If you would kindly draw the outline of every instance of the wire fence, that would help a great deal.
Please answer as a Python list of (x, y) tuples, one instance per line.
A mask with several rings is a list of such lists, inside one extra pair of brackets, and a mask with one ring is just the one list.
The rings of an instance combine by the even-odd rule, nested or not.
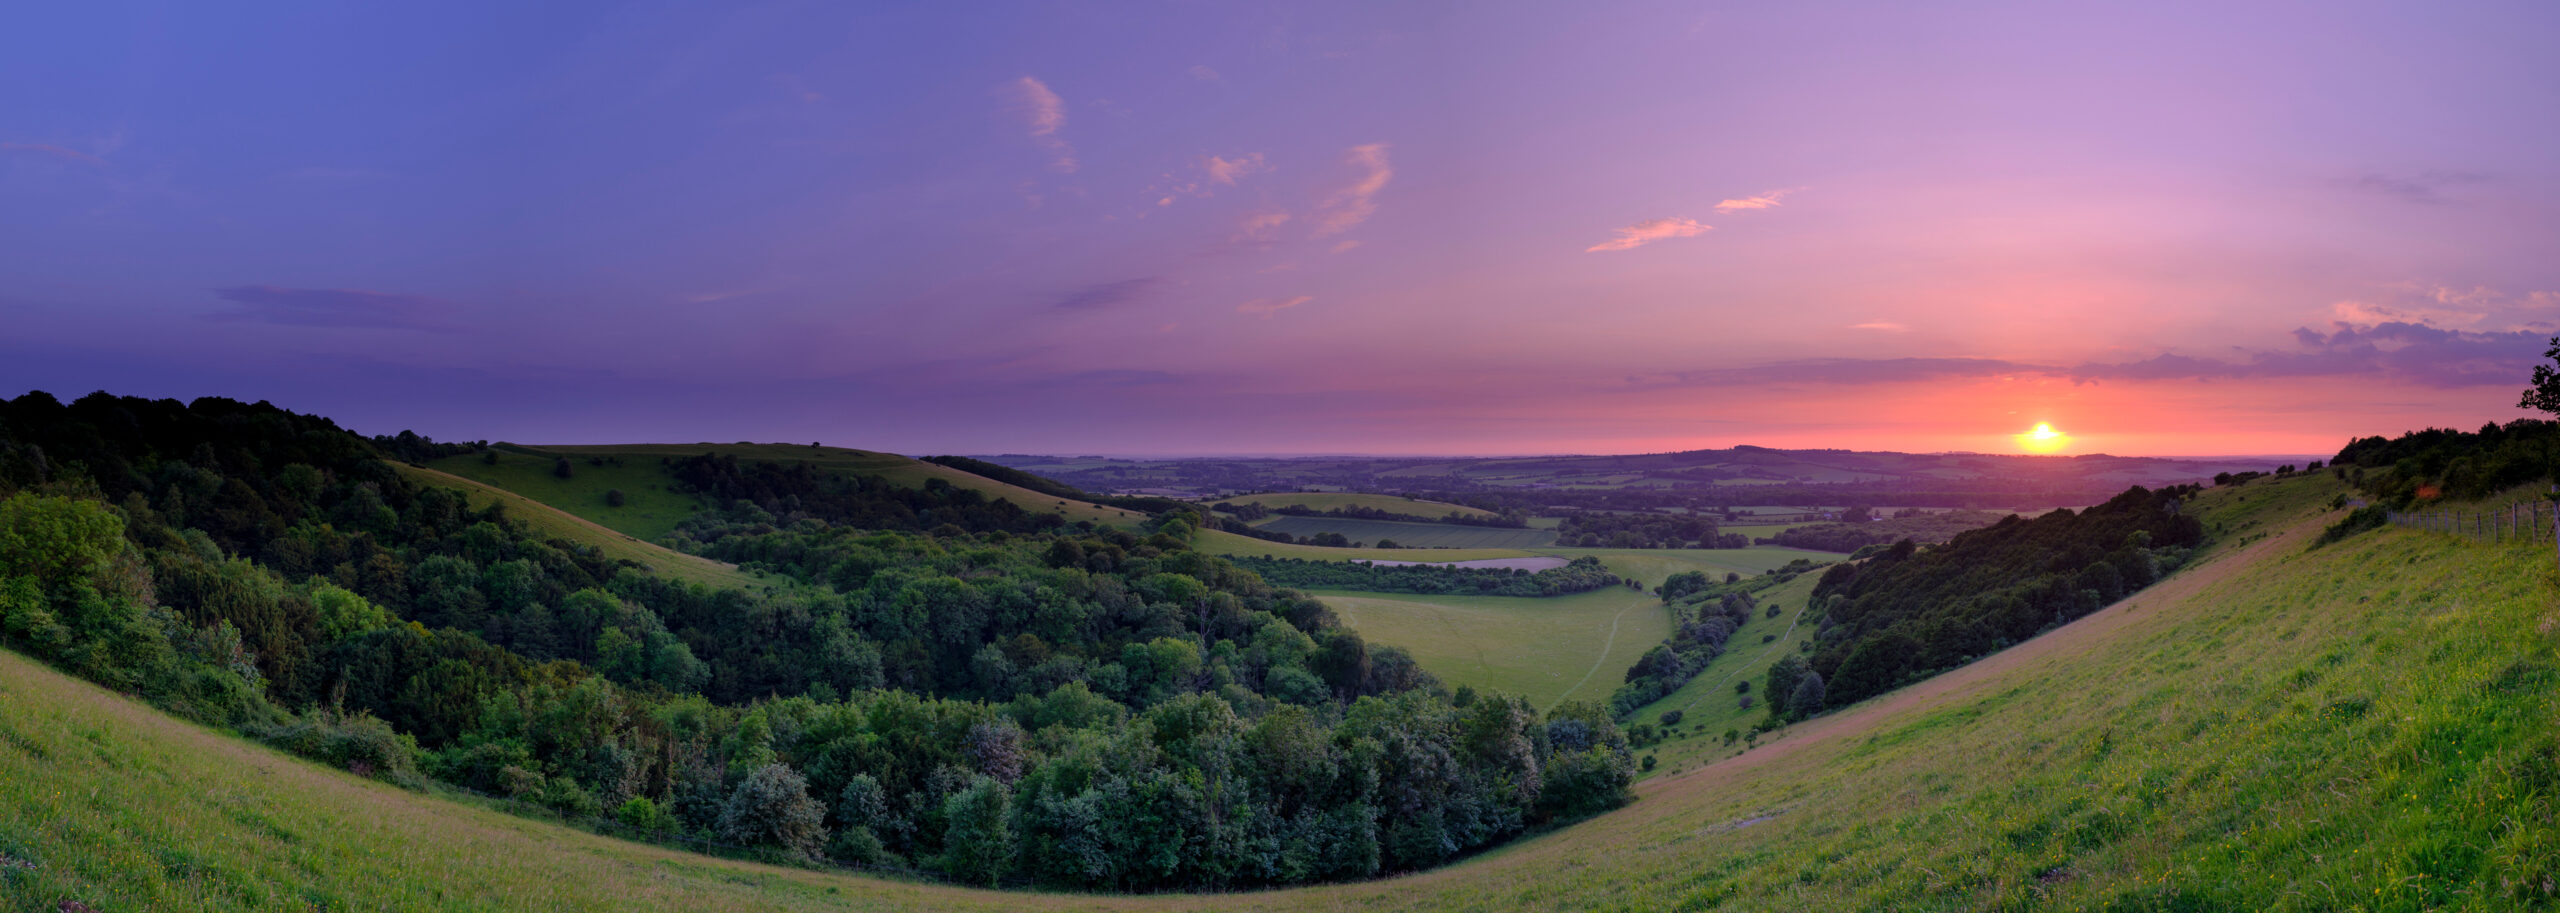
[(2396, 526), (2443, 533), (2489, 543), (2553, 542), (2560, 533), (2560, 504), (2549, 502), (2519, 502), (2503, 508), (2475, 510), (2438, 509), (2388, 512), (2388, 522)]

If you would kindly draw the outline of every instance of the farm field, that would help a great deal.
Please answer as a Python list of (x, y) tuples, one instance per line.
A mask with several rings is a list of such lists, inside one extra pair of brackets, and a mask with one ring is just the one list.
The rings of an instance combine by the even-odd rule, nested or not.
[[(2303, 479), (2206, 495), (2201, 507), (2226, 538), (2188, 568), (2131, 599), (1958, 670), (1765, 736), (1741, 755), (1641, 783), (1633, 807), (1434, 871), (1367, 883), (1242, 894), (1120, 897), (994, 893), (724, 861), (606, 839), (366, 781), (187, 724), (9, 653), (0, 660), (0, 906), (48, 911), (71, 899), (97, 910), (277, 908), (870, 910), (979, 909), (1485, 910), (1694, 909), (2529, 909), (2547, 906), (2560, 871), (2560, 836), (2539, 825), (2555, 813), (2552, 727), (2560, 720), (2549, 548), (2487, 545), (2389, 527), (2311, 550), (2337, 486)], [(2198, 746), (2253, 746), (2245, 756)]]
[(1316, 590), (1316, 595), (1370, 643), (1403, 647), (1425, 668), (1453, 688), (1462, 685), (1527, 697), (1541, 712), (1566, 699), (1604, 701), (1643, 652), (1670, 635), (1669, 610), (1653, 594), (1616, 587), (1559, 597), (1428, 596)]
[(1419, 548), (1532, 548), (1551, 545), (1558, 536), (1553, 530), (1509, 528), (1320, 517), (1278, 516), (1256, 524), (1256, 528), (1304, 538), (1328, 532), (1341, 534), (1351, 541), (1371, 543), (1391, 539), (1401, 546)]
[(473, 509), (483, 508), (493, 501), (506, 505), (506, 514), (547, 536), (595, 546), (608, 558), (633, 560), (664, 576), (717, 587), (739, 587), (771, 583), (733, 565), (668, 549), (507, 489), (434, 470), (394, 463), (394, 468), (418, 482), (462, 492)]
[(1471, 517), (1494, 517), (1494, 513), (1483, 509), (1436, 501), (1416, 500), (1393, 495), (1349, 492), (1281, 492), (1237, 496), (1213, 501), (1211, 505), (1259, 503), (1269, 508), (1296, 506), (1320, 511), (1353, 508), (1362, 508), (1434, 518), (1454, 513)]

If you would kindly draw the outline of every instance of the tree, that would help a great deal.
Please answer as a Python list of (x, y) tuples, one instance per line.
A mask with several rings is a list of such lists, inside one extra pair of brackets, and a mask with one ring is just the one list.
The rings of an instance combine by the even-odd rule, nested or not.
[[(2530, 386), (2523, 391), (2518, 404), (2519, 408), (2531, 409), (2560, 416), (2560, 372), (2552, 365), (2537, 365), (2532, 372)], [(2556, 364), (2560, 364), (2560, 336), (2554, 336), (2544, 356)]]
[(1789, 713), (1799, 719), (1811, 716), (1821, 710), (1825, 700), (1825, 686), (1818, 672), (1807, 670), (1798, 682), (1786, 703)]
[(947, 823), (941, 868), (957, 880), (994, 886), (1009, 867), (1013, 850), (1013, 837), (1009, 822), (1011, 801), (1010, 788), (993, 778), (982, 775), (974, 778), (967, 787), (952, 794), (943, 804), (943, 816)]
[(826, 841), (825, 809), (808, 795), (805, 777), (785, 764), (771, 762), (752, 771), (732, 793), (719, 815), (718, 828), (723, 838), (747, 845), (773, 846), (803, 857), (816, 857)]
[(623, 507), (627, 502), (627, 495), (622, 489), (608, 489), (604, 495), (604, 501), (608, 507)]
[(562, 479), (570, 479), (573, 475), (573, 470), (570, 461), (565, 457), (555, 458), (555, 463), (553, 467), (553, 475)]
[(1810, 673), (1804, 660), (1798, 656), (1790, 655), (1779, 660), (1768, 669), (1765, 691), (1772, 714), (1781, 715), (1787, 713), (1792, 703), (1793, 696), (1802, 678)]

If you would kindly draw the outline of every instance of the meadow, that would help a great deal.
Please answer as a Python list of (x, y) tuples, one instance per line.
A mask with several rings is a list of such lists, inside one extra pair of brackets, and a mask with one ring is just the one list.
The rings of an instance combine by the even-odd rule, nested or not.
[[(426, 464), (429, 468), (518, 493), (611, 529), (648, 541), (664, 539), (681, 521), (706, 508), (699, 497), (681, 490), (662, 462), (713, 453), (736, 456), (743, 461), (805, 463), (842, 474), (877, 476), (912, 489), (935, 479), (997, 499), (1005, 499), (1027, 510), (1057, 512), (1070, 522), (1089, 520), (1103, 525), (1133, 526), (1144, 518), (1138, 512), (1053, 497), (957, 469), (893, 454), (842, 448), (781, 444), (699, 444), (497, 446), (495, 465), (476, 453), (448, 457)], [(555, 462), (563, 456), (572, 463), (569, 479), (554, 475)], [(619, 508), (607, 504), (606, 491), (622, 490), (627, 502)]]
[(634, 561), (663, 576), (722, 588), (773, 584), (781, 581), (764, 579), (726, 563), (669, 549), (514, 491), (435, 470), (394, 463), (397, 470), (417, 482), (463, 493), (472, 509), (482, 509), (494, 502), (504, 505), (506, 515), (525, 524), (540, 535), (593, 546), (609, 559)]
[(1376, 882), (1232, 895), (1137, 898), (993, 893), (719, 860), (601, 838), (356, 778), (194, 727), (12, 655), (0, 657), (0, 882), (8, 910), (50, 910), (69, 899), (100, 909), (821, 909), (1658, 910), (1736, 909), (2401, 911), (2542, 909), (2560, 898), (2560, 623), (2548, 546), (2494, 546), (2388, 527), (2312, 550), (2339, 486), (2318, 476), (2207, 492), (2198, 506), (2222, 537), (2198, 562), (2130, 599), (1961, 669), (1766, 735), (1740, 755), (1642, 783), (1634, 806), (1440, 869)]
[(1428, 671), (1453, 688), (1461, 685), (1523, 696), (1542, 712), (1565, 700), (1604, 701), (1621, 682), (1628, 666), (1670, 634), (1670, 610), (1651, 594), (1615, 587), (1555, 597), (1415, 596), (1320, 590), (1314, 593), (1369, 642), (1405, 648)]

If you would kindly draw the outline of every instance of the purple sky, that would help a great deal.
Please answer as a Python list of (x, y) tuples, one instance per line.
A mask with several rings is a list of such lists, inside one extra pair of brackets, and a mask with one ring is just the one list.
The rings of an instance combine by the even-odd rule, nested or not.
[(540, 442), (806, 440), (905, 452), (1474, 453), (1647, 451), (1737, 444), (1995, 452), (2038, 421), (2072, 433), (2074, 453), (2327, 452), (2351, 436), (2505, 419), (2560, 310), (2560, 7), (2548, 3), (2236, 4), (1490, 4), (568, 4), (52, 5), (16, 12), (0, 35), (0, 392), (265, 398), (364, 430)]

